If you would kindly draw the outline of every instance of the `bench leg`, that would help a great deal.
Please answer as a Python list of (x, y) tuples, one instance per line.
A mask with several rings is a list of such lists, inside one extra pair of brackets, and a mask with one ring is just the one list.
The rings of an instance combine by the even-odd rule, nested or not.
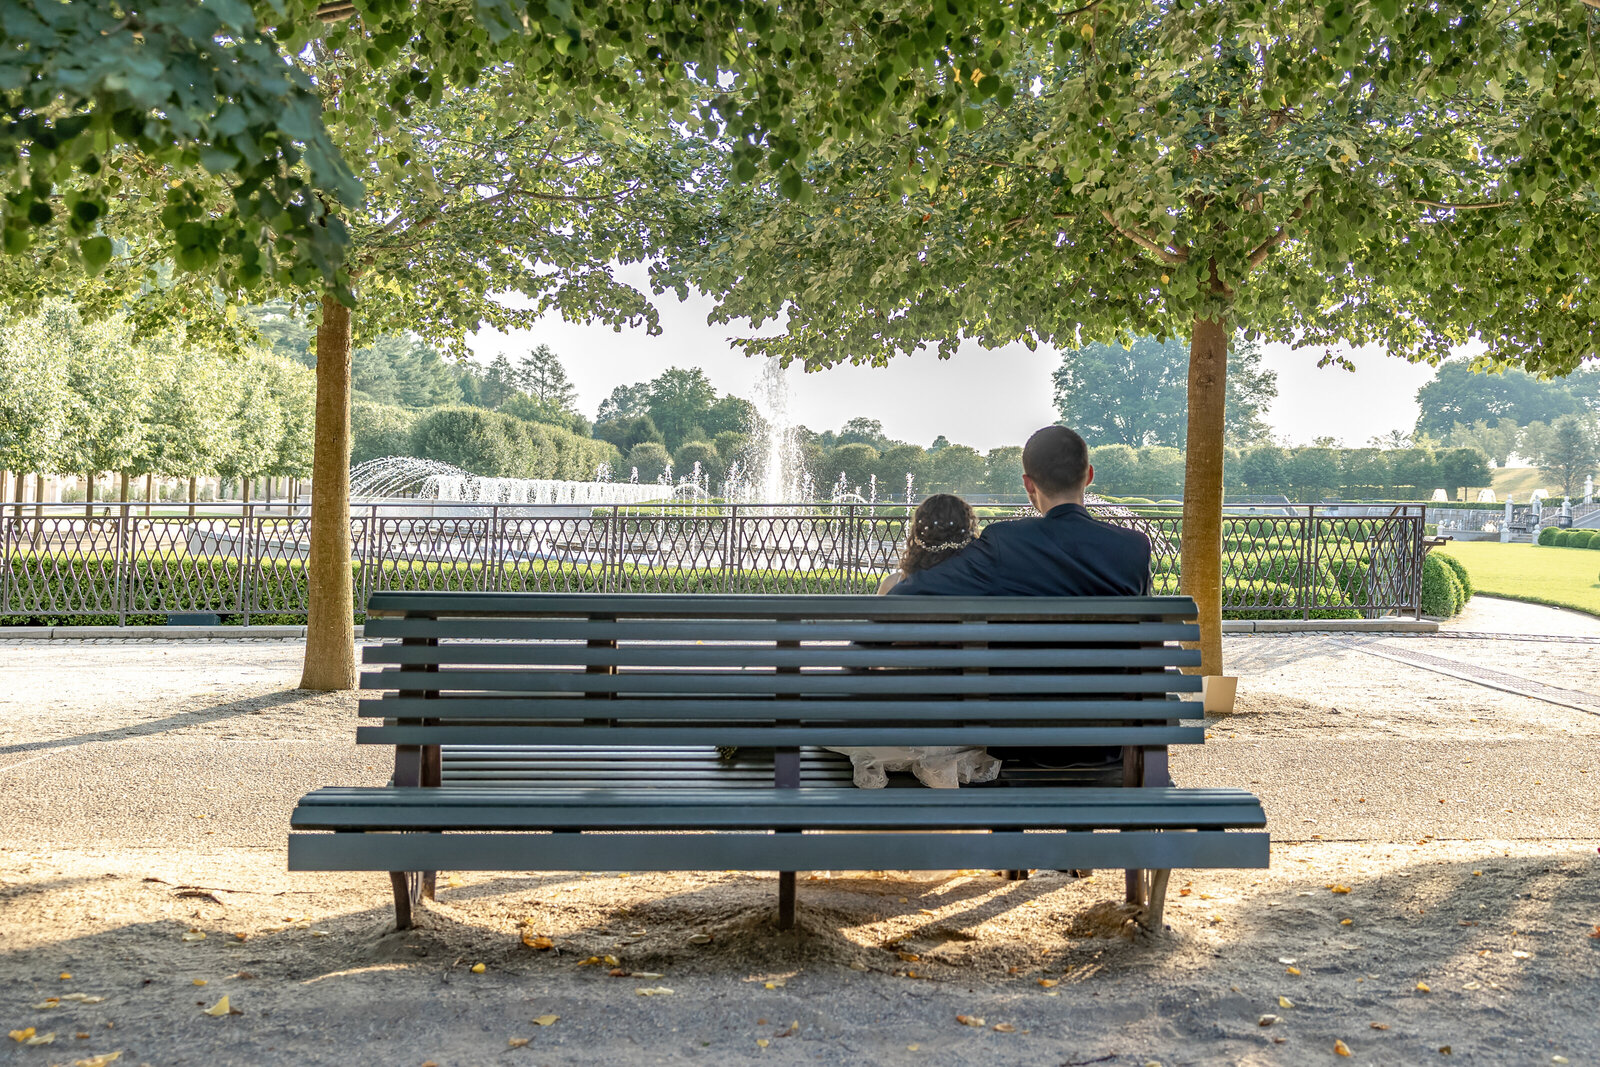
[(784, 930), (792, 929), (795, 922), (796, 882), (796, 871), (779, 872), (779, 893), (778, 928)]
[(414, 927), (414, 907), (420, 900), (422, 888), (422, 878), (420, 872), (390, 872), (395, 908), (397, 930), (408, 930)]
[(1165, 898), (1170, 876), (1170, 869), (1150, 870), (1147, 902), (1141, 924), (1147, 932), (1159, 932), (1163, 927)]
[(1125, 902), (1131, 905), (1143, 907), (1147, 903), (1145, 870), (1130, 870), (1125, 870)]

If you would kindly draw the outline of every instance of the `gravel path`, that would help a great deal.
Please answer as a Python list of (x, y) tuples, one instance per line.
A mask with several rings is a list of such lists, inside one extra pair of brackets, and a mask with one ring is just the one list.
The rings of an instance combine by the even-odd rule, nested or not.
[[(453, 876), (417, 932), (394, 934), (382, 876), (287, 874), (283, 854), (288, 814), (298, 796), (321, 784), (379, 784), (389, 776), (386, 754), (353, 745), (354, 696), (298, 693), (298, 642), (5, 645), (0, 705), (0, 784), (7, 804), (0, 871), (0, 1029), (57, 1034), (52, 1046), (6, 1045), (0, 1061), (46, 1065), (122, 1050), (121, 1064), (710, 1063), (714, 1062), (1240, 1064), (1433, 1062), (1528, 1064), (1600, 1062), (1600, 1037), (1591, 1021), (1600, 967), (1600, 877), (1595, 868), (1600, 717), (1367, 655), (1362, 647), (1410, 647), (1569, 688), (1600, 692), (1592, 645), (1472, 639), (1253, 635), (1229, 638), (1225, 656), (1242, 679), (1239, 713), (1210, 723), (1210, 743), (1173, 759), (1181, 784), (1243, 785), (1263, 796), (1275, 842), (1270, 872), (1176, 872), (1166, 937), (1131, 942), (1097, 934), (1094, 905), (1121, 898), (1117, 871), (1081, 881), (1048, 872), (1015, 884), (975, 871), (949, 878), (823, 877), (801, 883), (799, 931), (772, 931), (773, 880), (753, 874)], [(203, 1015), (224, 992), (242, 1016)], [(612, 954), (627, 978), (581, 961)], [(524, 948), (522, 932), (552, 937), (549, 951)], [(1506, 625), (1552, 625), (1518, 612)]]

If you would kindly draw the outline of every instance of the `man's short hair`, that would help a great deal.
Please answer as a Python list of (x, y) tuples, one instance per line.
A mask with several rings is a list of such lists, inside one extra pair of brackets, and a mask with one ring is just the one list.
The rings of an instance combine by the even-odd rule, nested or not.
[(1030, 477), (1039, 490), (1049, 496), (1056, 496), (1083, 488), (1087, 481), (1089, 466), (1088, 446), (1082, 436), (1073, 430), (1064, 426), (1052, 425), (1039, 430), (1030, 437), (1023, 450), (1022, 463), (1024, 473)]

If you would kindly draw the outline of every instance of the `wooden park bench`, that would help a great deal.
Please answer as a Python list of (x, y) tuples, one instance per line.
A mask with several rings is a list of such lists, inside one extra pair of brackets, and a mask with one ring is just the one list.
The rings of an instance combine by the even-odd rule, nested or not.
[[(395, 746), (394, 776), (389, 787), (327, 787), (303, 797), (292, 816), (290, 870), (391, 871), (398, 926), (406, 929), (439, 870), (526, 871), (770, 870), (779, 872), (779, 926), (792, 925), (797, 869), (1125, 869), (1128, 902), (1139, 907), (1143, 926), (1158, 930), (1170, 868), (1266, 868), (1269, 836), (1259, 799), (1240, 789), (1172, 787), (1167, 746), (1204, 741), (1199, 677), (1177, 671), (1199, 659), (1177, 643), (1199, 637), (1190, 598), (969, 598), (777, 595), (649, 595), (392, 592), (372, 596), (365, 636), (392, 639), (364, 649), (363, 689), (382, 694), (361, 701), (357, 743)], [(1106, 771), (1007, 770), (996, 783), (955, 788), (853, 788), (849, 760), (819, 746), (1120, 746), (1122, 761)], [(737, 746), (733, 760), (718, 759), (717, 747)]]

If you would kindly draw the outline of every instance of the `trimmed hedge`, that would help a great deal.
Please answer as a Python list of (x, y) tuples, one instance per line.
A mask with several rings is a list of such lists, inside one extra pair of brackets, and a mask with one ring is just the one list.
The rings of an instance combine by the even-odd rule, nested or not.
[(1452, 556), (1446, 555), (1440, 555), (1440, 560), (1453, 571), (1462, 587), (1464, 595), (1463, 604), (1473, 596), (1475, 591), (1470, 575), (1464, 563)]
[(1538, 533), (1537, 543), (1542, 546), (1552, 546), (1556, 545), (1556, 537), (1563, 532), (1555, 527), (1545, 527)]
[(1568, 530), (1568, 543), (1569, 547), (1586, 549), (1600, 547), (1595, 541), (1600, 537), (1600, 531), (1584, 530)]
[[(129, 625), (163, 625), (169, 612), (214, 612), (227, 624), (244, 624), (245, 615), (233, 610), (243, 578), (238, 560), (221, 557), (192, 557), (175, 553), (139, 556), (133, 561), (131, 610), (124, 621)], [(118, 625), (116, 611), (94, 611), (118, 604), (117, 576), (113, 560), (37, 556), (13, 554), (6, 579), (15, 607), (71, 593), (64, 611), (26, 610), (0, 616), (0, 625)], [(594, 592), (618, 587), (619, 571), (590, 564), (540, 560), (509, 563), (487, 574), (481, 562), (391, 561), (373, 575), (371, 589), (468, 591), (484, 587), (486, 577), (499, 590), (533, 592)], [(619, 573), (623, 591), (689, 593), (875, 593), (881, 575), (828, 570), (780, 571), (658, 568), (631, 565)], [(1304, 611), (1294, 606), (1300, 590), (1297, 559), (1263, 560), (1241, 573), (1225, 574), (1224, 613), (1231, 618), (1300, 618)], [(253, 606), (247, 620), (253, 624), (303, 624), (307, 581), (303, 560), (279, 560), (258, 565), (249, 576)], [(1362, 600), (1366, 569), (1359, 561), (1346, 560), (1333, 567), (1319, 566), (1314, 591), (1316, 599), (1336, 604)], [(1155, 593), (1178, 593), (1176, 564), (1155, 573)], [(1313, 612), (1313, 618), (1354, 618), (1361, 613), (1353, 608), (1336, 607)], [(358, 591), (362, 571), (353, 564)], [(71, 581), (61, 582), (61, 573), (70, 569)], [(1248, 600), (1264, 606), (1242, 607)]]
[(1443, 618), (1451, 617), (1459, 613), (1466, 601), (1466, 592), (1454, 569), (1447, 564), (1444, 557), (1431, 553), (1423, 561), (1421, 604), (1423, 614)]

